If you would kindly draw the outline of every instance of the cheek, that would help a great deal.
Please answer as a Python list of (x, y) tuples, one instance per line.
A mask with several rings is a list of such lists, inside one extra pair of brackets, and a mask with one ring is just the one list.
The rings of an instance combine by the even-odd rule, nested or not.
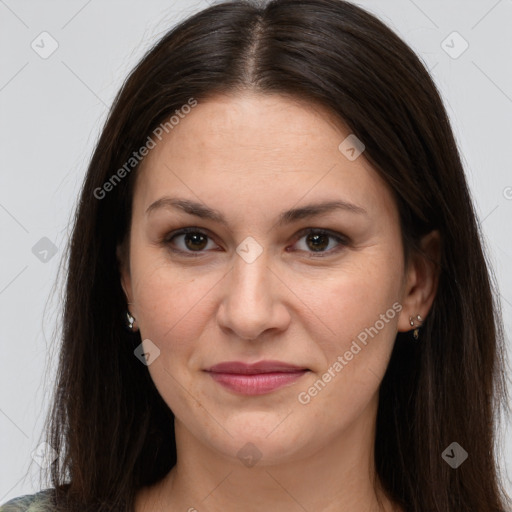
[[(323, 396), (320, 402), (329, 397), (343, 400), (348, 407), (364, 403), (376, 390), (386, 370), (396, 335), (399, 313), (402, 308), (399, 302), (401, 277), (400, 259), (391, 257), (392, 253), (384, 253), (381, 247), (378, 254), (376, 248), (356, 261), (355, 257), (333, 280), (327, 280), (322, 293), (312, 294), (316, 301), (314, 308), (320, 312), (319, 316), (330, 331), (324, 336), (316, 338), (323, 354), (324, 367), (318, 372), (322, 381), (317, 387)], [(311, 382), (319, 380), (317, 374)]]
[(133, 275), (137, 275), (139, 284), (135, 291), (139, 326), (142, 339), (150, 339), (160, 350), (159, 356), (148, 368), (152, 379), (161, 396), (173, 411), (185, 417), (192, 416), (190, 398), (185, 390), (194, 390), (193, 372), (194, 356), (207, 324), (212, 314), (212, 304), (207, 292), (219, 281), (205, 274), (201, 277), (194, 277), (193, 271), (184, 273), (171, 266), (168, 262), (162, 262), (155, 260), (152, 265), (150, 257), (133, 263)]
[(197, 269), (191, 268), (185, 270), (172, 264), (161, 249), (146, 249), (134, 251), (131, 267), (138, 322), (142, 336), (155, 342), (162, 350), (179, 349), (181, 342), (197, 339), (197, 335), (202, 329), (204, 324), (211, 315), (211, 292), (220, 278), (215, 273), (201, 272)]
[[(381, 315), (386, 315), (385, 321), (386, 329), (397, 321), (396, 307), (392, 307), (400, 298), (401, 269), (399, 260), (376, 249), (362, 256), (355, 255), (331, 280), (326, 280), (324, 285), (314, 295), (315, 300), (314, 307), (332, 330), (334, 338), (346, 340), (355, 338), (364, 329), (374, 325)], [(380, 323), (381, 330), (385, 330)]]
[(139, 325), (142, 334), (153, 339), (166, 348), (173, 344), (194, 339), (201, 330), (211, 314), (211, 307), (207, 292), (214, 284), (207, 278), (197, 279), (193, 278), (185, 279), (179, 279), (169, 276), (167, 269), (153, 274), (152, 278), (147, 280), (137, 296), (140, 321)]

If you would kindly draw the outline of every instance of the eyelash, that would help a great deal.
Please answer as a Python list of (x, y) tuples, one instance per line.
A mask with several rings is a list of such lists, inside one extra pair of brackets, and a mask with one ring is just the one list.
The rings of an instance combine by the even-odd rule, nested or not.
[[(339, 246), (345, 246), (349, 245), (350, 240), (346, 237), (338, 233), (323, 229), (317, 228), (306, 228), (297, 233), (296, 243), (305, 236), (310, 234), (321, 235), (325, 235), (339, 243), (338, 247), (327, 251), (320, 251), (318, 252), (308, 251), (311, 258), (322, 258), (337, 253), (342, 250)], [(198, 251), (185, 251), (171, 247), (171, 244), (176, 237), (188, 234), (199, 234), (204, 236), (213, 241), (210, 236), (206, 232), (199, 228), (191, 227), (187, 227), (171, 233), (166, 236), (161, 242), (168, 247), (170, 251), (183, 255), (186, 257), (199, 257), (204, 254), (204, 250)]]

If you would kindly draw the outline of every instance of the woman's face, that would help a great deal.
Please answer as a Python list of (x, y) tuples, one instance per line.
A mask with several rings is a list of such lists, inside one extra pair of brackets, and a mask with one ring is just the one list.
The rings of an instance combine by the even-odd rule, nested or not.
[(128, 263), (123, 269), (123, 285), (149, 355), (149, 370), (156, 387), (176, 417), (177, 436), (188, 436), (226, 456), (262, 458), (259, 463), (296, 460), (330, 447), (337, 439), (350, 439), (375, 419), (378, 387), (385, 372), (397, 330), (409, 330), (409, 310), (400, 312), (408, 285), (403, 259), (398, 212), (389, 190), (364, 158), (346, 130), (322, 109), (278, 95), (219, 96), (199, 104), (152, 149), (140, 168), (135, 188)]

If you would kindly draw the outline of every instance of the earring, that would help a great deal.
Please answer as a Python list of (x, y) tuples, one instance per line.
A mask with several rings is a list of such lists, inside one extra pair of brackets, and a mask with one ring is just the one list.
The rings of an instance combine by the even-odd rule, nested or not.
[[(410, 319), (410, 324), (413, 328), (416, 319), (418, 322), (422, 322), (423, 321), (422, 317), (418, 314), (417, 314), (415, 319), (412, 317), (408, 318)], [(419, 336), (419, 332), (420, 326), (419, 326), (415, 328), (413, 332), (413, 336), (415, 340), (418, 340)]]
[[(130, 313), (128, 309), (126, 312), (126, 325), (128, 329), (132, 332), (136, 332), (138, 330), (135, 325), (136, 320)], [(129, 303), (127, 304), (131, 304), (133, 303)]]

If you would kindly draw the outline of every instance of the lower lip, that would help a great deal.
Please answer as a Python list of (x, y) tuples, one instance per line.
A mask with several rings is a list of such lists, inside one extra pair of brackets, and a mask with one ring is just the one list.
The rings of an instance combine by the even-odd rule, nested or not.
[(232, 391), (246, 395), (260, 395), (269, 393), (278, 389), (292, 384), (302, 377), (308, 370), (301, 370), (292, 372), (279, 372), (255, 374), (240, 374), (222, 373), (208, 372), (214, 380)]

